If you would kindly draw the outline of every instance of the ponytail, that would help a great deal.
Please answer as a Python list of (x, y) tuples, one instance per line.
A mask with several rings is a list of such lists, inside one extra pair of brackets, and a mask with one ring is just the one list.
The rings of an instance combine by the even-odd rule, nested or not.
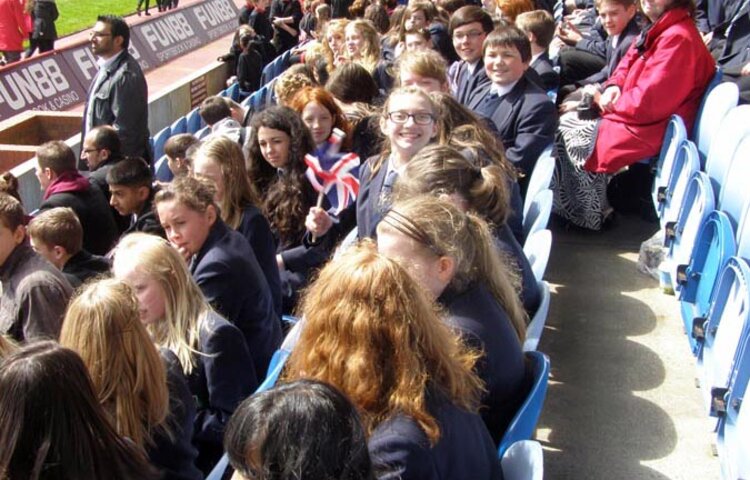
[(499, 165), (488, 165), (480, 168), (480, 178), (469, 188), (469, 194), (467, 199), (473, 211), (481, 213), (496, 226), (501, 226), (505, 224), (510, 214), (510, 190), (508, 186), (507, 176)]

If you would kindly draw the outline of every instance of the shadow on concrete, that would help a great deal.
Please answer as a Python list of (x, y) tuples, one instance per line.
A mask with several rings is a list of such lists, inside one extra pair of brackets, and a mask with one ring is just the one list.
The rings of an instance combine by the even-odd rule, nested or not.
[(669, 414), (653, 402), (638, 397), (633, 393), (658, 388), (665, 381), (665, 367), (657, 353), (627, 338), (647, 334), (656, 328), (656, 317), (649, 306), (626, 293), (654, 287), (653, 281), (636, 273), (634, 263), (621, 257), (622, 253), (632, 253), (651, 227), (636, 224), (635, 231), (616, 231), (594, 234), (556, 229), (553, 252), (546, 278), (553, 286), (550, 314), (540, 348), (551, 357), (551, 381), (543, 414), (538, 424), (545, 449), (545, 477), (552, 479), (565, 478), (588, 479), (667, 479), (664, 475), (641, 464), (642, 461), (661, 458), (673, 451), (677, 443), (677, 432)]

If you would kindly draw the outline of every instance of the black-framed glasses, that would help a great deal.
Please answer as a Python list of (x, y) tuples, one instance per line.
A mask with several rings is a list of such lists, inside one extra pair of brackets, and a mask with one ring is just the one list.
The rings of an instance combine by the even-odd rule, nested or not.
[(82, 153), (89, 154), (93, 152), (98, 152), (102, 150), (102, 149), (97, 148), (94, 148), (90, 149), (85, 149), (80, 152)]
[(403, 124), (407, 123), (408, 119), (412, 118), (415, 124), (422, 125), (428, 125), (434, 121), (434, 116), (430, 113), (426, 113), (422, 112), (412, 113), (401, 111), (388, 112), (388, 118), (394, 123), (399, 124)]

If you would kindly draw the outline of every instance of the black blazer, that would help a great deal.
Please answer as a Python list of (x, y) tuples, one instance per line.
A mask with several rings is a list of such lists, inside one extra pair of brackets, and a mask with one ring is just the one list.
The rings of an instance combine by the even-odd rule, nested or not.
[(527, 73), (536, 84), (545, 91), (557, 90), (559, 86), (560, 80), (559, 74), (554, 69), (548, 53), (546, 51), (531, 63)]
[(153, 195), (152, 193), (152, 198), (148, 199), (141, 210), (141, 212), (134, 218), (131, 217), (130, 224), (123, 234), (123, 236), (130, 233), (139, 232), (151, 234), (166, 238), (165, 232), (155, 211), (154, 212), (152, 201)]
[(637, 14), (628, 24), (619, 37), (618, 45), (614, 48), (612, 46), (613, 37), (608, 37), (605, 42), (606, 46), (606, 61), (607, 63), (603, 69), (581, 81), (577, 84), (582, 85), (605, 82), (616, 68), (620, 61), (632, 44), (634, 40), (640, 33), (640, 29)]
[(266, 372), (271, 356), (281, 342), (281, 333), (280, 322), (274, 309), (272, 296), (267, 282), (260, 268), (250, 245), (241, 234), (227, 227), (225, 223), (217, 218), (204, 244), (192, 260), (190, 266), (191, 273), (207, 299), (225, 318), (239, 328), (243, 333), (257, 373), (261, 379)]
[(397, 480), (498, 480), (503, 478), (495, 447), (481, 418), (476, 414), (468, 412), (433, 394), (428, 397), (428, 410), (435, 418), (440, 428), (441, 436), (432, 448), (426, 434), (412, 418), (404, 415), (396, 415), (386, 420), (375, 428), (368, 442), (368, 448), (374, 464), (380, 472), (378, 479)]
[(507, 315), (501, 306), (484, 285), (474, 283), (463, 292), (459, 293), (449, 289), (444, 292), (437, 301), (448, 311), (448, 321), (453, 328), (457, 329), (469, 345), (483, 352), (483, 356), (475, 368), (478, 375), (484, 382), (487, 390), (482, 399), (481, 415), (495, 443), (499, 442), (527, 393), (529, 388), (526, 379), (524, 358), (520, 343)]
[(222, 455), (222, 442), (225, 425), (240, 402), (253, 393), (259, 384), (249, 351), (238, 328), (214, 312), (210, 312), (201, 326), (199, 337), (200, 353), (195, 355), (196, 364), (188, 379), (189, 388), (195, 400), (197, 412), (195, 416), (193, 442), (200, 452), (198, 467), (204, 471), (209, 471)]
[(467, 62), (463, 61), (454, 62), (449, 69), (448, 75), (451, 85), (455, 86), (454, 96), (460, 103), (470, 108), (472, 102), (481, 100), (481, 96), (485, 93), (483, 89), (491, 83), (489, 78), (486, 73), (483, 61), (484, 60), (480, 59), (475, 69), (473, 74), (469, 74), (468, 66)]
[(62, 271), (69, 282), (74, 289), (95, 276), (109, 272), (111, 266), (109, 260), (103, 256), (93, 255), (85, 250), (81, 250), (70, 258), (63, 266)]
[(276, 241), (267, 220), (258, 208), (253, 206), (246, 206), (243, 210), (242, 216), (237, 231), (243, 235), (252, 248), (259, 265), (267, 281), (273, 300), (274, 308), (277, 314), (281, 314), (281, 291), (279, 271), (276, 259)]
[(502, 97), (490, 94), (490, 85), (486, 85), (484, 98), (474, 101), (469, 107), (479, 114), (491, 119), (497, 128), (505, 149), (506, 157), (526, 175), (518, 181), (524, 195), (529, 177), (538, 158), (544, 149), (553, 142), (558, 123), (558, 114), (555, 106), (544, 91), (532, 82), (524, 74), (510, 92)]

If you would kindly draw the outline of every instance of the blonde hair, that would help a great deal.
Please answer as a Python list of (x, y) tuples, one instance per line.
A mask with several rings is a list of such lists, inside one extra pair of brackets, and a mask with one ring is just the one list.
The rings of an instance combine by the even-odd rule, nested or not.
[(439, 425), (427, 408), (427, 395), (430, 388), (439, 391), (460, 408), (475, 411), (483, 384), (473, 371), (479, 353), (468, 349), (440, 318), (437, 308), (423, 290), (399, 264), (377, 253), (372, 242), (365, 242), (349, 249), (323, 269), (304, 297), (301, 312), (305, 319), (305, 326), (287, 364), (286, 379), (310, 378), (330, 383), (350, 398), (360, 411), (366, 431), (370, 434), (381, 423), (396, 414), (408, 415), (418, 423), (433, 444), (440, 438)]
[(445, 59), (437, 52), (433, 50), (422, 50), (424, 51), (406, 52), (401, 55), (396, 62), (395, 69), (397, 73), (396, 77), (400, 84), (400, 76), (402, 72), (411, 72), (419, 76), (431, 78), (437, 80), (442, 84), (448, 84), (447, 70), (448, 68)]
[(328, 22), (325, 27), (324, 35), (322, 35), (321, 44), (323, 48), (323, 55), (325, 56), (327, 63), (327, 69), (329, 73), (333, 72), (336, 67), (336, 53), (340, 54), (344, 52), (334, 52), (328, 40), (329, 33), (337, 34), (344, 38), (345, 34), (345, 30), (346, 26), (349, 22), (349, 20), (344, 18), (337, 18), (339, 19), (334, 19)]
[(380, 44), (378, 31), (370, 20), (358, 19), (349, 22), (346, 26), (346, 30), (353, 29), (357, 31), (362, 36), (364, 43), (363, 47), (360, 51), (360, 58), (353, 58), (346, 52), (347, 57), (352, 61), (360, 64), (371, 73), (374, 71), (380, 58)]
[(278, 105), (283, 106), (288, 106), (291, 101), (294, 97), (302, 88), (314, 86), (313, 80), (308, 75), (300, 73), (289, 73), (283, 74), (275, 81), (274, 90)]
[(255, 206), (259, 204), (258, 195), (250, 181), (246, 170), (243, 152), (237, 142), (222, 136), (218, 136), (209, 139), (201, 144), (196, 154), (204, 157), (212, 161), (220, 168), (224, 186), (224, 194), (222, 199), (219, 203), (222, 218), (227, 225), (236, 230), (240, 225), (244, 208), (248, 206)]
[(503, 259), (494, 244), (494, 239), (486, 222), (474, 213), (464, 213), (451, 203), (431, 196), (422, 195), (409, 199), (397, 201), (383, 219), (379, 228), (391, 229), (400, 232), (424, 247), (425, 253), (453, 258), (455, 262), (455, 272), (450, 284), (457, 292), (464, 292), (475, 283), (485, 284), (507, 314), (521, 343), (525, 339), (526, 315), (520, 300), (520, 281), (517, 274), (509, 267), (507, 260)]
[(180, 362), (183, 372), (187, 375), (191, 374), (196, 365), (195, 354), (199, 354), (199, 334), (202, 323), (212, 309), (192, 277), (179, 253), (167, 241), (160, 237), (143, 233), (134, 233), (126, 236), (120, 241), (114, 252), (113, 270), (117, 271), (134, 263), (134, 268), (156, 280), (162, 289), (165, 301), (165, 316), (164, 321), (149, 324), (147, 328), (155, 343), (174, 352)]
[(65, 315), (60, 338), (60, 344), (77, 352), (87, 366), (99, 401), (109, 414), (115, 428), (119, 434), (132, 440), (135, 445), (142, 448), (151, 443), (154, 431), (158, 428), (163, 428), (169, 407), (169, 396), (164, 363), (140, 321), (138, 301), (130, 287), (120, 281), (112, 279), (104, 279), (87, 285), (71, 302)]

